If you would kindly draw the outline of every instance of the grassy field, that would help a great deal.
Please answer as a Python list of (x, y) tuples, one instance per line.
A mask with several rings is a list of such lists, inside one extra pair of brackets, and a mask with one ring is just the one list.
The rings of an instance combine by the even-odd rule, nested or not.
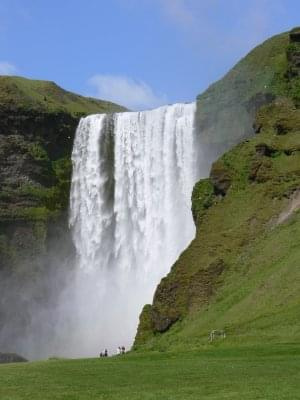
[(48, 400), (118, 399), (126, 400), (147, 399), (168, 400), (207, 399), (212, 400), (233, 399), (268, 399), (273, 400), (300, 399), (300, 345), (291, 344), (248, 347), (226, 347), (222, 344), (202, 351), (182, 353), (160, 353), (130, 354), (125, 356), (102, 359), (54, 360), (0, 366), (0, 400)]

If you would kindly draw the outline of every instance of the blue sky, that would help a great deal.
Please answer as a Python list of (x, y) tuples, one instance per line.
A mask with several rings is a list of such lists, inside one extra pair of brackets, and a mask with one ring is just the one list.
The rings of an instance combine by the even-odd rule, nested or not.
[(52, 80), (69, 90), (86, 95), (90, 95), (114, 101), (134, 109), (151, 108), (162, 104), (183, 101), (191, 101), (210, 84), (221, 77), (243, 56), (256, 45), (268, 37), (300, 24), (300, 0), (84, 0), (0, 0), (0, 74), (14, 74), (32, 78)]

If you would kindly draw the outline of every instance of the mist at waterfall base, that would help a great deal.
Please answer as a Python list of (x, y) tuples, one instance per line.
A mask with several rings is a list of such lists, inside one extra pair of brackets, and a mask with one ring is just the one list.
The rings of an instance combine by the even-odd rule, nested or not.
[[(28, 276), (27, 283), (1, 280), (1, 298), (5, 300), (8, 317), (6, 326), (0, 328), (0, 347), (6, 351), (17, 352), (31, 359), (53, 356), (79, 357), (96, 356), (107, 347), (110, 354), (115, 353), (118, 346), (131, 347), (136, 333), (140, 313), (145, 303), (151, 303), (155, 289), (162, 277), (166, 275), (182, 251), (189, 245), (195, 234), (195, 227), (191, 211), (191, 195), (193, 186), (202, 175), (198, 161), (204, 159), (194, 129), (196, 103), (165, 106), (150, 111), (92, 115), (81, 120), (76, 132), (72, 154), (73, 170), (71, 190), (69, 223), (76, 252), (76, 260), (63, 258), (60, 254), (52, 254), (52, 266), (38, 284)], [(44, 300), (41, 294), (46, 293)], [(25, 316), (27, 321), (24, 329)]]

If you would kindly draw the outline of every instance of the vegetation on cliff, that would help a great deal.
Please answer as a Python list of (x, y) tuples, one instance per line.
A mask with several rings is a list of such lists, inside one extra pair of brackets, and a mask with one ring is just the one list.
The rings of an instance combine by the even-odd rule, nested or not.
[(84, 115), (96, 113), (104, 113), (124, 111), (125, 108), (110, 102), (93, 98), (81, 96), (65, 90), (61, 88), (53, 82), (49, 81), (27, 79), (22, 77), (0, 76), (0, 107), (7, 109), (17, 109), (30, 112), (49, 113), (55, 113), (64, 112), (78, 117)]
[(283, 75), (286, 71), (288, 62), (286, 54), (289, 47), (289, 33), (283, 33), (269, 39), (254, 49), (245, 57), (220, 80), (212, 85), (202, 94), (197, 97), (197, 127), (200, 142), (205, 154), (210, 154), (203, 163), (208, 169), (211, 161), (241, 141), (252, 135), (252, 127), (254, 118), (257, 111), (261, 106), (273, 100), (283, 90)]
[[(299, 101), (300, 65), (299, 61), (300, 47), (300, 29), (291, 33), (290, 44), (286, 42), (287, 35), (276, 37), (275, 41), (282, 40), (286, 55), (272, 81), (274, 98), (271, 102), (259, 108), (253, 121), (256, 135), (238, 145), (214, 163), (209, 178), (196, 183), (193, 194), (193, 213), (197, 228), (196, 238), (176, 262), (168, 276), (163, 279), (157, 288), (152, 306), (146, 306), (141, 316), (141, 321), (135, 341), (136, 348), (151, 349), (163, 349), (196, 348), (209, 345), (208, 338), (209, 332), (215, 329), (227, 331), (226, 344), (234, 343), (293, 342), (300, 339), (299, 293), (300, 272), (299, 268), (300, 206), (300, 114)], [(270, 61), (277, 60), (277, 52)]]
[[(81, 96), (65, 91), (52, 82), (32, 80), (19, 77), (0, 76), (0, 229), (0, 269), (15, 267), (19, 259), (24, 263), (28, 261), (32, 262), (45, 250), (49, 221), (61, 217), (62, 213), (66, 213), (68, 203), (71, 172), (71, 162), (70, 158), (75, 130), (80, 117), (92, 113), (123, 111), (123, 108), (112, 103)], [(28, 254), (30, 260), (26, 260)]]

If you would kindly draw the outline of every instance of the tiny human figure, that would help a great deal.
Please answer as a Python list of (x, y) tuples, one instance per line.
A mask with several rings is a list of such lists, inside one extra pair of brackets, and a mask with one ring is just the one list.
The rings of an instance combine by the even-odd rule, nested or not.
[(124, 353), (125, 355), (125, 347), (123, 345), (121, 349), (123, 355)]
[(100, 351), (99, 357), (102, 358), (103, 357), (103, 353), (101, 352)]
[(117, 351), (119, 356), (121, 353), (122, 355), (122, 350), (120, 346), (119, 346)]
[(104, 352), (104, 357), (108, 357), (108, 352), (106, 348)]

